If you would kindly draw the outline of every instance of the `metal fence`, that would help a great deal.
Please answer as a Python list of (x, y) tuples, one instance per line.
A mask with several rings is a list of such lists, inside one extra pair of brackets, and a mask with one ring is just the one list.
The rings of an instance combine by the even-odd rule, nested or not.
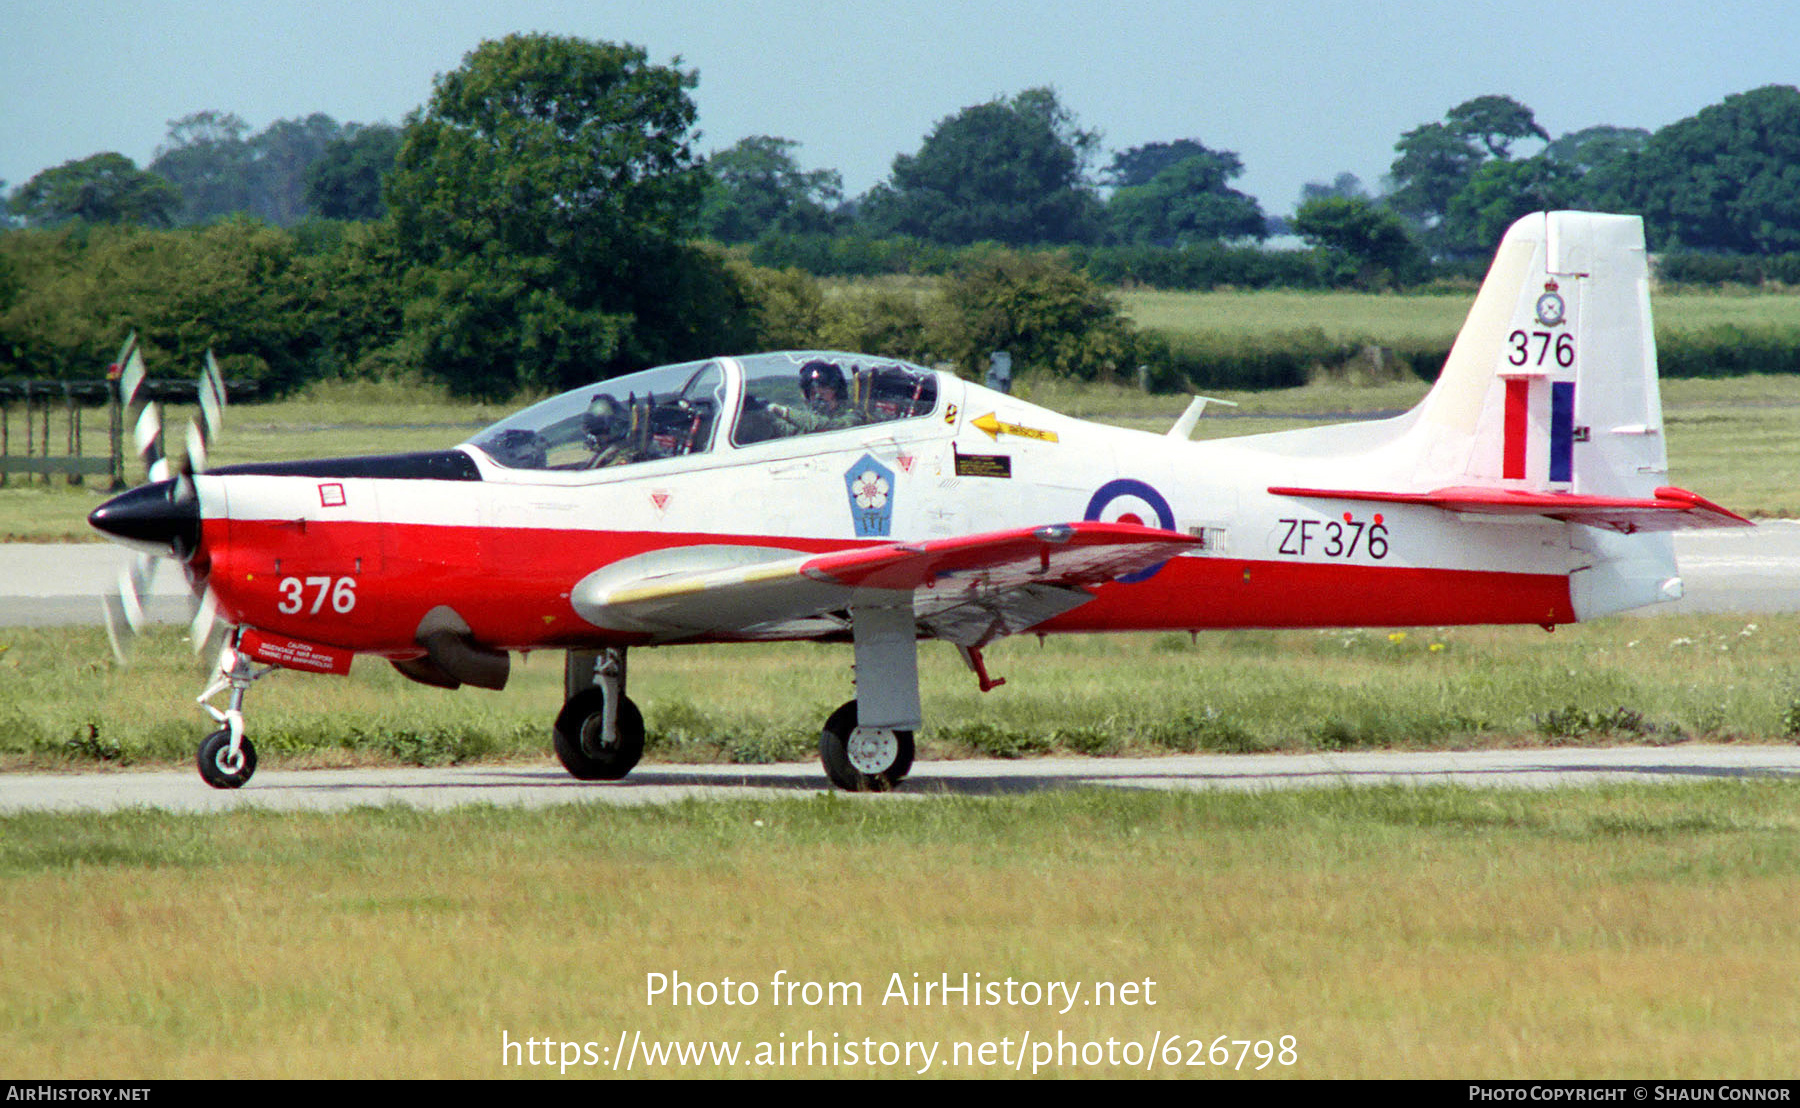
[[(150, 441), (137, 443), (137, 452), (147, 452), (146, 463), (162, 454), (160, 419), (143, 410), (156, 402), (193, 403), (213, 410), (205, 421), (210, 434), (228, 389), (209, 350), (200, 380), (147, 379), (135, 332), (128, 339), (104, 379), (66, 381), (0, 379), (0, 487), (18, 476), (28, 481), (37, 476), (47, 484), (62, 476), (71, 485), (81, 485), (89, 476), (105, 476), (114, 490), (125, 488), (126, 426), (140, 415), (152, 415), (135, 433)], [(87, 428), (102, 421), (93, 408), (104, 408), (104, 447)], [(256, 392), (254, 384), (234, 380), (228, 390), (234, 393)]]
[[(87, 476), (107, 476), (114, 487), (123, 487), (123, 413), (115, 381), (106, 380), (62, 381), (0, 380), (0, 486), (9, 483), (15, 475), (40, 476), (47, 483), (63, 475), (72, 486), (82, 484)], [(86, 435), (90, 407), (105, 406), (104, 431), (92, 446), (102, 448), (91, 455), (87, 452), (93, 436)]]

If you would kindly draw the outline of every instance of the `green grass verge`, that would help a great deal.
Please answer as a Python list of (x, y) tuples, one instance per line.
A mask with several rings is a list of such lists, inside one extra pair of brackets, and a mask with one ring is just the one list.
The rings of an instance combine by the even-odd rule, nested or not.
[[(921, 757), (1141, 754), (1614, 742), (1791, 741), (1800, 729), (1800, 616), (1618, 618), (1546, 632), (1533, 628), (1423, 628), (1406, 631), (1251, 631), (1007, 639), (988, 649), (988, 667), (1009, 684), (984, 696), (952, 650), (929, 643), (920, 653), (927, 726), (920, 736)], [(258, 684), (249, 695), (249, 733), (268, 765), (435, 764), (547, 756), (549, 724), (562, 702), (561, 656), (551, 652), (520, 659), (505, 693), (436, 690), (410, 683), (376, 659), (358, 659), (349, 678), (284, 673)], [(9, 629), (0, 634), (0, 768), (185, 765), (210, 722), (191, 703), (205, 677), (177, 631), (164, 628), (139, 643), (132, 668), (117, 669), (99, 629)], [(634, 653), (631, 693), (646, 717), (650, 761), (758, 763), (813, 760), (820, 722), (852, 692), (851, 651), (843, 646), (767, 644), (669, 648)]]
[[(558, 1077), (559, 1066), (502, 1065), (505, 1040), (577, 1044), (567, 1077), (598, 1076), (619, 1040), (737, 1043), (738, 1064), (633, 1064), (640, 1076), (901, 1076), (921, 1069), (912, 1063), (755, 1065), (759, 1043), (935, 1043), (934, 1076), (1013, 1075), (956, 1044), (1076, 1043), (1078, 1051), (1027, 1056), (1022, 1072), (1071, 1076), (1230, 1076), (1206, 1050), (1222, 1036), (1248, 1077), (1263, 1043), (1294, 1048), (1260, 1077), (1777, 1078), (1791, 1075), (1797, 1003), (1788, 968), (1800, 936), (1800, 785), (1722, 782), (1545, 793), (1428, 788), (1327, 789), (1260, 795), (1069, 791), (1018, 798), (872, 802), (834, 797), (631, 809), (573, 804), (556, 808), (182, 816), (158, 812), (0, 817), (1, 954), (13, 972), (0, 992), (0, 1058), (32, 1078)], [(891, 986), (968, 975), (989, 982), (1057, 982), (1082, 989), (1073, 1006), (883, 1003)], [(756, 985), (754, 1002), (677, 1004), (649, 996), (652, 976)], [(774, 1003), (776, 977), (841, 986), (838, 1004)], [(1096, 983), (1137, 983), (1135, 1004), (1091, 1004)]]

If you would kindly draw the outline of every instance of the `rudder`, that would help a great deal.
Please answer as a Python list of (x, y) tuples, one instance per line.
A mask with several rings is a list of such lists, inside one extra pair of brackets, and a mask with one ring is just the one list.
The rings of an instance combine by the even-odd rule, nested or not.
[(1667, 466), (1649, 301), (1649, 273), (1640, 218), (1580, 212), (1552, 212), (1529, 215), (1510, 227), (1436, 385), (1424, 402), (1415, 432), (1427, 438), (1415, 477), (1421, 481), (1593, 496), (1647, 497), (1666, 480)]

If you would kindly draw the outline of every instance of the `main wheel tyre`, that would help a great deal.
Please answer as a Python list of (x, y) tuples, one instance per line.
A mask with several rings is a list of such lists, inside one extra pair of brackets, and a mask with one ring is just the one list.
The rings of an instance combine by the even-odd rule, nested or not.
[(914, 759), (913, 732), (888, 729), (862, 728), (857, 725), (857, 705), (853, 699), (834, 711), (824, 725), (820, 738), (820, 756), (827, 776), (834, 785), (847, 791), (877, 792), (893, 790), (909, 772)]
[(600, 687), (591, 687), (578, 693), (566, 702), (554, 723), (554, 744), (556, 755), (571, 775), (582, 780), (615, 780), (625, 777), (642, 757), (646, 730), (641, 713), (630, 697), (621, 698), (617, 716), (615, 741), (609, 745), (602, 742), (606, 693)]
[(231, 754), (230, 729), (220, 729), (206, 736), (199, 748), (197, 756), (197, 768), (202, 778), (209, 786), (219, 789), (234, 789), (242, 786), (252, 777), (257, 765), (257, 757), (254, 746), (247, 738), (241, 739), (236, 757)]

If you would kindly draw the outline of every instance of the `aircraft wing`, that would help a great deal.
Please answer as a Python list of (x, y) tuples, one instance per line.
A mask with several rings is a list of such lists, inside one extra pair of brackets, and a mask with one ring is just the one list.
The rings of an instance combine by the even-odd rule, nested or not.
[(1649, 499), (1589, 496), (1485, 487), (1454, 487), (1419, 493), (1270, 487), (1270, 494), (1307, 498), (1427, 505), (1450, 511), (1482, 515), (1539, 515), (1562, 521), (1609, 528), (1627, 534), (1649, 531), (1746, 526), (1754, 526), (1750, 521), (1697, 494), (1679, 488), (1659, 487)]
[(698, 638), (787, 638), (838, 635), (849, 630), (848, 609), (859, 604), (891, 606), (897, 594), (910, 593), (915, 616), (923, 628), (958, 645), (975, 645), (1025, 629), (1088, 601), (1089, 587), (1144, 570), (1199, 543), (1199, 538), (1130, 524), (1083, 521), (917, 542), (896, 542), (824, 553), (772, 557), (751, 563), (683, 569), (622, 579), (602, 571), (579, 584), (570, 597), (579, 615), (600, 627), (651, 636), (656, 642)]

